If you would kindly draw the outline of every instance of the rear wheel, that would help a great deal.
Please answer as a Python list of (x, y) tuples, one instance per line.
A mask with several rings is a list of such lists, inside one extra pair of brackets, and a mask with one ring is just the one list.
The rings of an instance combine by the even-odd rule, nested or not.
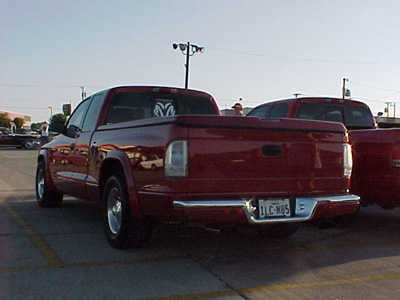
[(63, 198), (63, 194), (53, 191), (49, 189), (46, 177), (45, 169), (45, 165), (43, 161), (38, 163), (36, 174), (35, 184), (37, 203), (38, 201), (39, 206), (44, 207), (58, 207), (62, 205)]
[(293, 223), (273, 224), (260, 226), (256, 229), (259, 235), (264, 238), (285, 238), (290, 236), (296, 233), (300, 227), (302, 225), (298, 222)]
[(144, 220), (134, 218), (130, 213), (127, 189), (122, 174), (118, 174), (110, 177), (107, 181), (103, 197), (103, 216), (106, 234), (108, 240), (112, 246), (119, 249), (126, 248), (139, 248), (144, 246), (148, 241), (151, 235), (152, 229), (151, 223)]
[(32, 150), (34, 148), (33, 141), (31, 140), (26, 140), (25, 142), (24, 140), (23, 147), (24, 148), (28, 150)]

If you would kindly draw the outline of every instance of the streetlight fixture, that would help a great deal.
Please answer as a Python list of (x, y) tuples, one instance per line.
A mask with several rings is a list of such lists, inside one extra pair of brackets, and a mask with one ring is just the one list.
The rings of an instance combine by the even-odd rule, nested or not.
[(349, 79), (347, 78), (342, 78), (343, 83), (342, 86), (342, 99), (345, 99), (345, 97), (349, 97), (351, 96), (351, 92), (350, 90), (346, 88), (346, 82), (349, 82)]
[(179, 49), (182, 53), (182, 54), (186, 55), (186, 62), (185, 66), (186, 70), (185, 83), (185, 89), (188, 89), (189, 66), (189, 57), (194, 55), (196, 53), (202, 53), (206, 50), (204, 49), (206, 48), (191, 44), (188, 40), (187, 44), (179, 43), (180, 44), (173, 43), (172, 46), (174, 50)]

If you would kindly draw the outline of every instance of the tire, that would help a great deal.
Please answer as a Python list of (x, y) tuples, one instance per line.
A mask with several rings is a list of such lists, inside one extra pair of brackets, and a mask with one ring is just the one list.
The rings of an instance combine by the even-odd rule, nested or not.
[(34, 149), (33, 142), (32, 140), (26, 140), (25, 142), (24, 140), (23, 147), (25, 149), (30, 150)]
[(107, 238), (109, 242), (113, 247), (118, 249), (137, 248), (145, 246), (149, 241), (152, 231), (152, 225), (150, 222), (136, 218), (130, 215), (130, 210), (126, 186), (123, 175), (118, 173), (110, 177), (107, 181), (103, 196), (103, 219)]
[(53, 191), (51, 191), (48, 187), (46, 176), (45, 166), (43, 161), (38, 163), (36, 174), (35, 186), (37, 202), (39, 206), (44, 207), (58, 207), (62, 205), (63, 198), (63, 194)]
[(294, 222), (296, 223), (291, 223), (273, 224), (261, 226), (257, 227), (256, 229), (260, 237), (267, 238), (275, 239), (278, 238), (286, 238), (296, 233), (300, 227), (302, 225), (298, 222)]

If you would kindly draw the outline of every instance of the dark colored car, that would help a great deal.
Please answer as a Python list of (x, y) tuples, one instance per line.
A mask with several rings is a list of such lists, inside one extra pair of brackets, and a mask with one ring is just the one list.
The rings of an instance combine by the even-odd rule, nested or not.
[(9, 129), (4, 127), (0, 127), (0, 146), (14, 147), (28, 149), (36, 149), (36, 147), (40, 145), (40, 141), (39, 136), (27, 134), (13, 134)]

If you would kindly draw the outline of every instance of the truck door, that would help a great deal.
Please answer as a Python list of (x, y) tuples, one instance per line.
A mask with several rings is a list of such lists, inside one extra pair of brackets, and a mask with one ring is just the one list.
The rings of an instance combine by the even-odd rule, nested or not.
[(51, 160), (50, 168), (53, 180), (59, 190), (77, 197), (83, 197), (80, 190), (76, 188), (75, 179), (75, 155), (77, 140), (81, 133), (83, 121), (92, 98), (90, 98), (81, 102), (69, 119), (67, 123), (67, 132), (59, 136), (53, 141), (53, 145), (50, 154), (50, 162)]
[[(91, 139), (95, 128), (98, 115), (101, 108), (102, 103), (103, 99), (103, 94), (96, 94), (89, 105), (89, 107), (83, 121), (81, 131), (77, 137), (75, 145), (74, 158), (73, 156), (74, 168), (74, 173), (73, 178), (76, 188), (79, 189), (79, 193), (85, 194), (88, 199), (93, 198), (87, 196), (86, 185), (89, 175), (89, 167), (91, 163), (91, 157), (90, 153), (91, 149)], [(89, 178), (89, 182), (94, 183), (92, 178)]]

